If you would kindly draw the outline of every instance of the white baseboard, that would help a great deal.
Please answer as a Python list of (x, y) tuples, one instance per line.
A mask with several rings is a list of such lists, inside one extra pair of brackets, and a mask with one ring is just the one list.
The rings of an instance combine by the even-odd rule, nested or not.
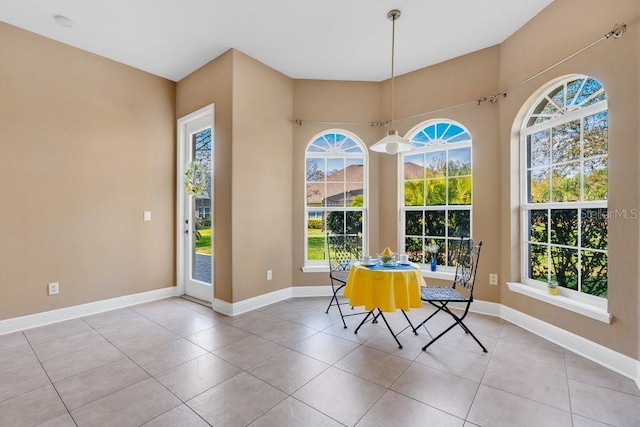
[(627, 356), (582, 337), (533, 317), (506, 306), (502, 305), (501, 310), (501, 315), (502, 319), (506, 320), (541, 337), (546, 339), (607, 368), (622, 375), (634, 380), (640, 386), (640, 361)]
[[(496, 317), (501, 317), (501, 309), (502, 305), (498, 303), (484, 301), (474, 300), (470, 307), (469, 311), (475, 313), (493, 316)], [(460, 310), (464, 310), (467, 304), (455, 303), (451, 303), (447, 306)]]
[(330, 297), (332, 294), (332, 288), (329, 284), (324, 286), (294, 286), (254, 297), (234, 303), (230, 303), (219, 299), (214, 299), (212, 306), (213, 310), (222, 314), (229, 316), (235, 316), (295, 297)]
[(219, 299), (214, 299), (212, 306), (214, 311), (230, 316), (235, 316), (260, 308), (292, 298), (292, 287), (289, 287), (254, 297), (234, 303), (230, 303)]
[(3, 320), (0, 321), (0, 335), (46, 325), (53, 323), (90, 315), (151, 301), (176, 296), (176, 287), (172, 286), (151, 291), (83, 304), (24, 316)]
[(329, 284), (324, 286), (296, 286), (292, 287), (292, 296), (297, 298), (298, 297), (331, 297), (333, 293), (332, 287)]

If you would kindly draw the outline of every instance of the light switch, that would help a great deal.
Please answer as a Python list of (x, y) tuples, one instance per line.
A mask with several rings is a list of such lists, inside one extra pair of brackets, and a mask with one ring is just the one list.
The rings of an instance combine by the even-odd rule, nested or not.
[(151, 221), (151, 211), (144, 211), (144, 221)]

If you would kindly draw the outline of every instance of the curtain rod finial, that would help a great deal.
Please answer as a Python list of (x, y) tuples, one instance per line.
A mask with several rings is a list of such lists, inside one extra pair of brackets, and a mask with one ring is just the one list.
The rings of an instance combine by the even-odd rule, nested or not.
[(605, 37), (608, 38), (612, 37), (617, 38), (621, 37), (626, 31), (627, 27), (626, 24), (616, 24), (612, 29)]

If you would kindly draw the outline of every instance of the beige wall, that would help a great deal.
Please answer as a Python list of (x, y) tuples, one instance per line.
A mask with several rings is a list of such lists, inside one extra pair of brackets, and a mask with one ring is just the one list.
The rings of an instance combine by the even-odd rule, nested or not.
[(176, 119), (187, 115), (209, 104), (214, 103), (214, 196), (214, 267), (214, 297), (228, 302), (232, 302), (232, 271), (230, 267), (232, 262), (232, 139), (232, 100), (234, 51), (230, 50), (178, 82), (176, 92)]
[[(175, 131), (175, 83), (53, 41), (0, 22), (1, 51), (0, 67), (0, 319), (6, 319), (175, 285), (174, 251)], [(47, 296), (47, 283), (55, 281), (61, 285), (58, 296)], [(152, 222), (143, 222), (144, 210), (152, 211)]]
[[(639, 54), (640, 50), (638, 17), (640, 5), (636, 0), (603, 1), (595, 0), (564, 0), (555, 2), (501, 45), (501, 88), (506, 89), (512, 87), (550, 65), (562, 59), (605, 34), (617, 23), (626, 23), (629, 31), (620, 39), (604, 41), (512, 92), (500, 102), (500, 150), (502, 234), (501, 271), (502, 277), (512, 281), (520, 280), (520, 267), (517, 258), (519, 243), (513, 230), (517, 230), (517, 190), (519, 182), (509, 159), (518, 157), (518, 134), (511, 127), (519, 128), (521, 121), (517, 118), (524, 103), (546, 83), (563, 75), (578, 73), (594, 76), (602, 83), (608, 95), (610, 116), (609, 139), (609, 209), (639, 209), (640, 182), (638, 174), (639, 149), (640, 79)], [(609, 224), (609, 311), (614, 317), (611, 326), (509, 291), (502, 280), (501, 299), (502, 303), (632, 357), (638, 357), (639, 287), (639, 254), (640, 222), (638, 218), (629, 219), (611, 217)], [(567, 17), (575, 15), (576, 11), (580, 11), (579, 25), (566, 25)]]
[[(232, 194), (233, 290), (233, 301), (235, 302), (291, 286), (292, 262), (292, 197), (291, 193), (292, 147), (293, 80), (236, 50), (234, 57), (233, 90)], [(269, 268), (273, 271), (272, 281), (266, 281), (266, 272)]]

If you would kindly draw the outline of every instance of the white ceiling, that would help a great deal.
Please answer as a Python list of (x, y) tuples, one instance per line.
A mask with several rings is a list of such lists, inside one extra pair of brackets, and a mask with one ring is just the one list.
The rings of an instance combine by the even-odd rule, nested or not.
[[(396, 76), (500, 43), (553, 1), (550, 0), (170, 0), (1, 0), (0, 20), (13, 25), (177, 82), (230, 48), (235, 48), (293, 78), (344, 80), (381, 81), (390, 77), (392, 24), (386, 17), (388, 10), (399, 8), (403, 14), (396, 23)], [(53, 20), (54, 15), (64, 15), (75, 21), (72, 28), (62, 27)]]

